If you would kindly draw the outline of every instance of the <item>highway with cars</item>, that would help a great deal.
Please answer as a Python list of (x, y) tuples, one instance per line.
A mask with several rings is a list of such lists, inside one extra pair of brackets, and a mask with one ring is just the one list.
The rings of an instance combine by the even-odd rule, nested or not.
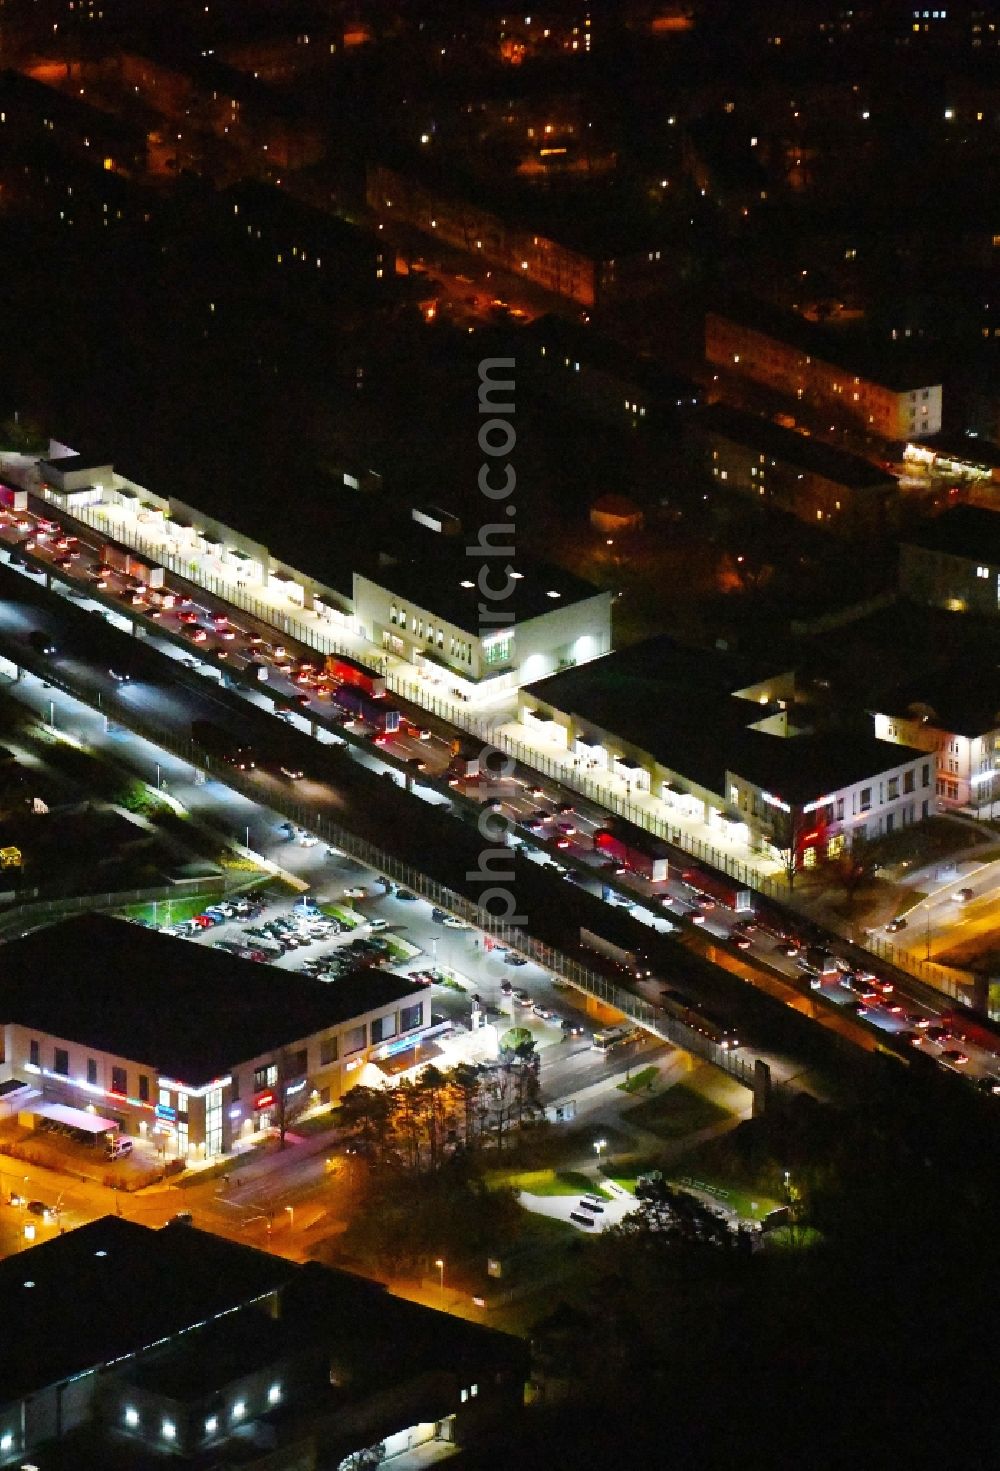
[[(754, 924), (699, 891), (696, 863), (655, 883), (628, 866), (610, 862), (595, 847), (595, 836), (612, 821), (603, 810), (524, 769), (485, 792), (477, 779), (463, 781), (453, 774), (453, 754), (462, 734), (400, 701), (400, 729), (391, 735), (372, 729), (336, 704), (337, 682), (326, 674), (322, 655), (169, 575), (158, 590), (141, 581), (94, 533), (74, 522), (72, 532), (53, 519), (46, 513), (0, 511), (0, 541), (19, 577), (3, 574), (12, 591), (0, 613), (0, 631), (24, 643), (26, 652), (50, 661), (54, 672), (66, 663), (126, 726), (131, 705), (162, 720), (177, 738), (190, 738), (193, 721), (205, 721), (232, 729), (234, 699), (257, 707), (256, 722), (269, 721), (273, 732), (255, 738), (262, 801), (294, 780), (299, 798), (346, 822), (344, 791), (311, 772), (307, 736), (328, 747), (339, 746), (354, 764), (391, 776), (431, 804), (446, 809), (452, 792), (479, 802), (485, 797), (518, 827), (521, 854), (584, 893), (663, 934), (678, 933), (703, 955), (715, 954), (714, 939), (745, 960), (743, 977), (798, 1010), (843, 1029), (859, 1041), (873, 1029), (940, 1060), (943, 1066), (989, 1080), (1000, 1068), (991, 1051), (948, 1033), (941, 1009), (927, 1006), (927, 991), (898, 976), (880, 978), (842, 956), (837, 976), (806, 973), (802, 953), (808, 941), (822, 945), (824, 936), (806, 933), (787, 912), (778, 922)], [(66, 636), (66, 597), (92, 617), (89, 633)], [(46, 578), (63, 598), (49, 594), (19, 602), (15, 589)], [(107, 625), (144, 634), (125, 657)], [(285, 727), (295, 755), (282, 758)], [(658, 1000), (649, 984), (636, 988), (650, 1001)], [(728, 952), (723, 963), (732, 972), (734, 955)], [(109, 636), (116, 653), (103, 657)], [(867, 1022), (864, 1033), (851, 1022)]]

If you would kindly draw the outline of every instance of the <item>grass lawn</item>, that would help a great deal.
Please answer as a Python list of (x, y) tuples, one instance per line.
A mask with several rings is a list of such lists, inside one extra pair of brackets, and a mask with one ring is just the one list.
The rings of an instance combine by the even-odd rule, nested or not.
[(206, 907), (218, 901), (222, 894), (216, 891), (210, 894), (192, 895), (188, 894), (169, 899), (126, 907), (116, 912), (149, 924), (179, 924), (203, 912)]
[(384, 935), (389, 947), (389, 952), (394, 962), (400, 962), (409, 960), (419, 953), (419, 947), (406, 940), (388, 933)]
[(548, 1169), (521, 1171), (491, 1171), (489, 1176), (490, 1184), (498, 1186), (505, 1186), (539, 1196), (576, 1195), (592, 1193), (608, 1199), (607, 1193), (581, 1172)]
[(466, 987), (452, 977), (439, 971), (435, 973), (435, 983), (447, 989), (464, 994), (466, 991)]
[(322, 913), (338, 920), (349, 929), (355, 928), (362, 923), (362, 917), (353, 909), (343, 905), (329, 902), (320, 904), (319, 908)]
[(684, 1083), (678, 1083), (666, 1091), (628, 1110), (626, 1122), (636, 1124), (667, 1139), (681, 1138), (731, 1118), (730, 1112)]
[(648, 1066), (633, 1074), (626, 1080), (616, 1085), (618, 1090), (630, 1094), (637, 1093), (649, 1088), (650, 1090), (660, 1070), (654, 1066)]

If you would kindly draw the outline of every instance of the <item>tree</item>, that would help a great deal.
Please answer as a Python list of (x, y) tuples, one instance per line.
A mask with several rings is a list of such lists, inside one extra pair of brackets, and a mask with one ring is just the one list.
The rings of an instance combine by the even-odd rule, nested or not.
[(357, 1085), (345, 1093), (340, 1102), (340, 1118), (346, 1127), (355, 1131), (356, 1135), (371, 1147), (373, 1157), (380, 1165), (386, 1162), (394, 1136), (394, 1102), (392, 1093), (386, 1090)]

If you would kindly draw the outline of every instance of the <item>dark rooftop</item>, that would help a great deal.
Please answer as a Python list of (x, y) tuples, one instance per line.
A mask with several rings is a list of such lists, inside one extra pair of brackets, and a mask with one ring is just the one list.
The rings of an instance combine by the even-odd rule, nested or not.
[(553, 675), (525, 688), (526, 695), (573, 714), (582, 726), (593, 725), (646, 752), (677, 773), (719, 794), (723, 791), (728, 752), (748, 723), (767, 714), (767, 709), (744, 699), (733, 698), (733, 692), (766, 679), (776, 669), (730, 653), (686, 647), (663, 635)]
[(0, 1316), (11, 1329), (0, 1337), (0, 1400), (9, 1401), (130, 1353), (276, 1290), (299, 1270), (287, 1260), (178, 1223), (157, 1231), (110, 1215), (0, 1261)]
[[(424, 539), (418, 555), (365, 571), (363, 575), (400, 598), (439, 617), (477, 638), (483, 632), (484, 620), (480, 612), (480, 603), (485, 601), (476, 581), (479, 563), (468, 556), (463, 542), (457, 545), (429, 535)], [(486, 606), (514, 614), (518, 624), (565, 606), (599, 596), (602, 590), (555, 565), (517, 556), (510, 558), (516, 585), (509, 597)], [(491, 586), (503, 586), (502, 574), (495, 568), (491, 574)]]
[(701, 388), (690, 379), (671, 372), (656, 359), (648, 354), (632, 351), (590, 327), (550, 313), (536, 319), (525, 331), (550, 353), (559, 353), (593, 367), (636, 382), (665, 402), (678, 406), (700, 402)]
[(903, 540), (907, 544), (961, 558), (975, 560), (995, 566), (1000, 565), (1000, 514), (981, 507), (963, 505), (955, 507), (908, 532)]
[(940, 384), (940, 369), (929, 366), (909, 344), (900, 345), (899, 350), (855, 336), (849, 337), (815, 324), (794, 312), (784, 310), (757, 297), (734, 295), (710, 309), (709, 315), (738, 322), (751, 329), (791, 345), (827, 363), (840, 366), (847, 372), (865, 376), (887, 387), (902, 392)]
[(905, 719), (922, 718), (931, 726), (971, 738), (1000, 729), (1000, 666), (995, 660), (989, 664), (957, 661), (947, 667), (939, 667), (894, 688), (879, 699), (876, 708), (880, 713)]
[[(0, 1340), (0, 1404), (156, 1346), (155, 1359), (137, 1361), (124, 1370), (131, 1381), (180, 1400), (198, 1399), (250, 1370), (303, 1353), (328, 1354), (332, 1348), (351, 1366), (344, 1398), (377, 1393), (432, 1369), (527, 1372), (527, 1346), (506, 1334), (394, 1296), (377, 1282), (313, 1263), (301, 1264), (177, 1222), (156, 1230), (115, 1216), (108, 1216), (0, 1261), (0, 1315), (10, 1329)], [(275, 1291), (282, 1295), (280, 1319), (252, 1307)]]
[(692, 428), (707, 435), (714, 435), (761, 452), (775, 461), (782, 462), (849, 488), (888, 490), (896, 488), (895, 478), (865, 459), (778, 425), (765, 418), (717, 404), (703, 409), (692, 422)]
[(421, 994), (421, 986), (380, 970), (366, 970), (344, 977), (334, 986), (289, 971), (278, 974), (268, 967), (109, 916), (85, 914), (35, 932), (4, 946), (0, 998), (0, 1016), (6, 1020), (146, 1064), (193, 1088), (203, 1086), (236, 1065), (378, 1008)]
[(878, 739), (871, 735), (840, 730), (782, 738), (747, 729), (728, 758), (728, 770), (792, 804), (804, 804), (862, 781), (877, 778), (879, 774), (921, 757), (933, 764), (933, 757), (926, 752)]
[(980, 436), (953, 434), (941, 434), (922, 438), (919, 441), (920, 448), (932, 451), (944, 458), (950, 457), (991, 470), (1000, 469), (1000, 444)]

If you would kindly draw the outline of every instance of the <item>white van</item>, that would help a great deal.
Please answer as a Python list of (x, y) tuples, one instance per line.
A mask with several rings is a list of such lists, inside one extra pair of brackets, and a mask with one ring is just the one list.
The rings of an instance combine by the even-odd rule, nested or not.
[(133, 1147), (133, 1140), (129, 1137), (117, 1134), (112, 1134), (105, 1139), (105, 1157), (114, 1160), (131, 1154)]

